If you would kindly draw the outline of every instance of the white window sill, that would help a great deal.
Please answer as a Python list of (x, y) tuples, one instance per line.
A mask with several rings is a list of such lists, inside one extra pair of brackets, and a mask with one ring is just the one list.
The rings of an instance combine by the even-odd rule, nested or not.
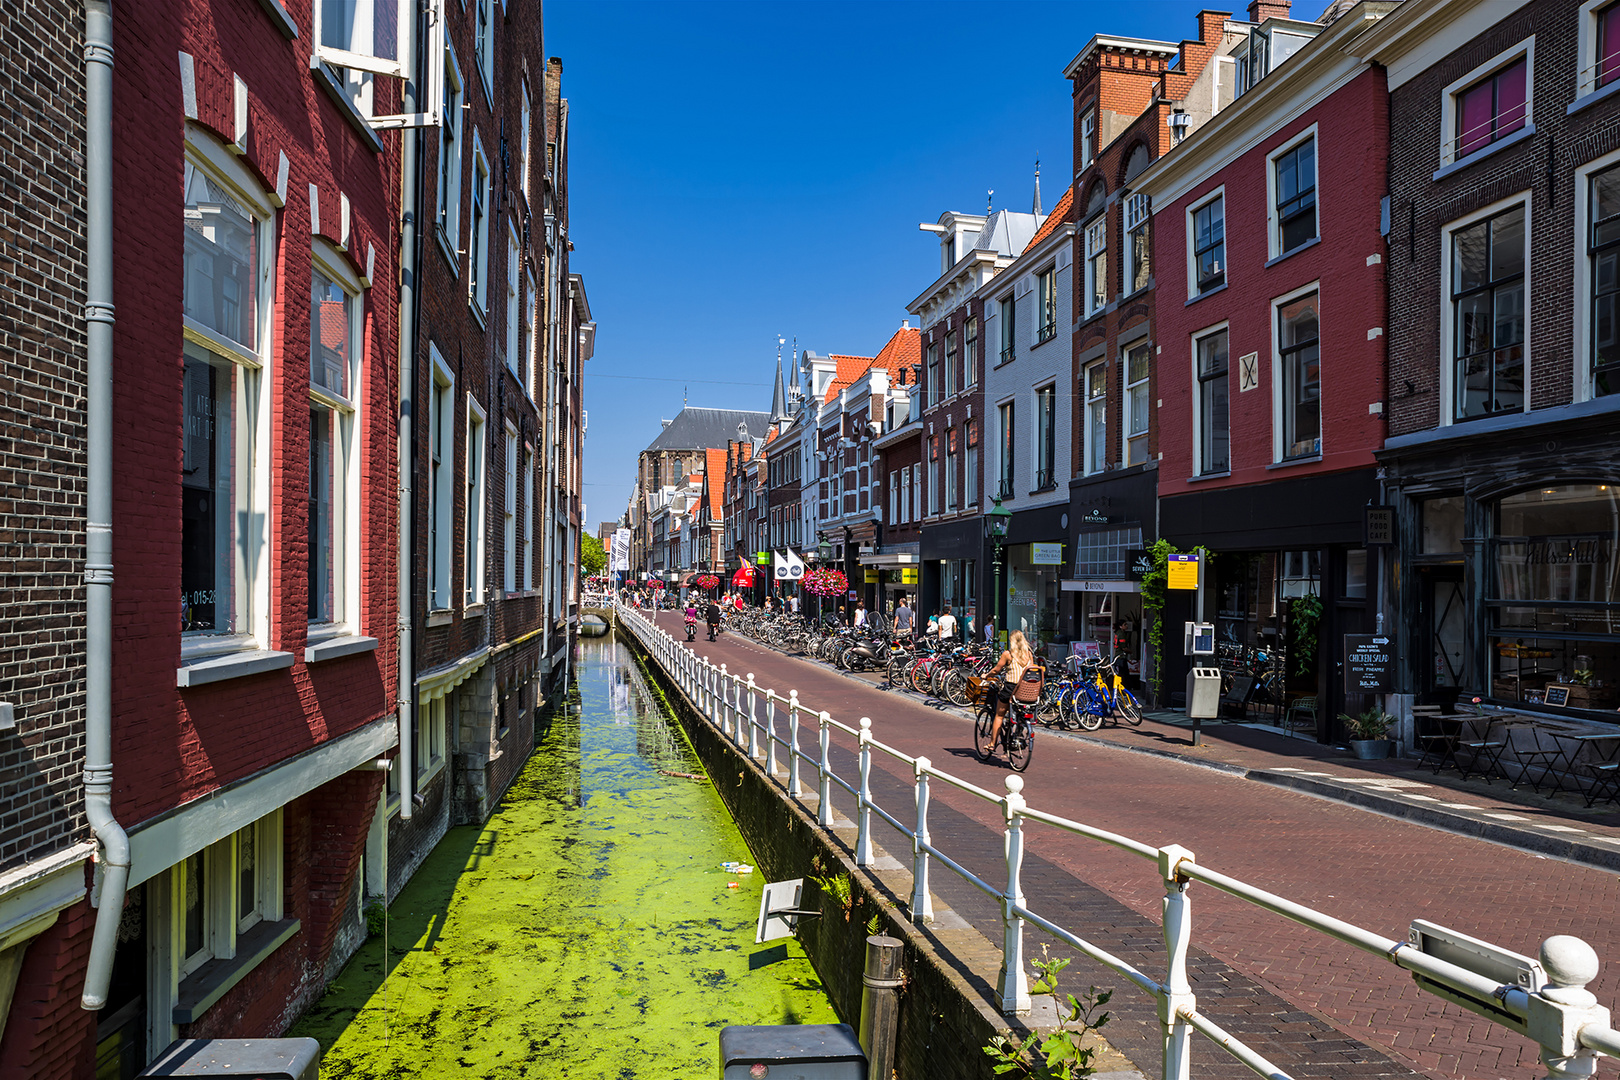
[(193, 973), (181, 981), (171, 1021), (178, 1026), (193, 1023), (248, 974), (301, 929), (301, 921), (296, 919), (285, 919), (273, 922), (261, 922), (237, 935), (237, 956), (227, 960), (216, 959), (205, 962)]
[(429, 613), (426, 620), (426, 626), (430, 628), (449, 625), (453, 620), (454, 616), (454, 612), (450, 610), (438, 610)]
[(1267, 470), (1282, 469), (1304, 465), (1317, 464), (1323, 462), (1323, 455), (1319, 452), (1313, 454), (1294, 457), (1271, 463), (1266, 466)]
[(456, 275), (459, 280), (459, 263), (454, 242), (448, 235), (442, 224), (435, 223), (433, 230), (437, 245), (441, 253), (451, 268), (456, 271)]
[(427, 768), (420, 771), (414, 785), (415, 789), (418, 793), (443, 772), (445, 768), (444, 758), (442, 756), (430, 764)]
[(1185, 301), (1184, 307), (1189, 306), (1201, 300), (1221, 292), (1228, 288), (1228, 284), (1224, 283), (1197, 294)]
[(1573, 115), (1591, 105), (1620, 93), (1620, 80), (1616, 80), (1597, 90), (1586, 92), (1580, 96), (1566, 108), (1566, 115)]
[(298, 38), (299, 34), (297, 26), (278, 0), (259, 0), (260, 5), (275, 24), (286, 39), (293, 40)]
[(371, 637), (352, 635), (341, 635), (323, 640), (306, 646), (304, 653), (305, 664), (312, 664), (337, 658), (375, 651), (378, 646), (378, 639)]
[(475, 317), (480, 329), (487, 330), (487, 314), (485, 308), (475, 294), (469, 294), (469, 309)]
[(1317, 236), (1300, 244), (1295, 247), (1272, 258), (1264, 264), (1264, 268), (1269, 268), (1276, 265), (1321, 243), (1321, 237)]
[(217, 682), (291, 668), (294, 661), (293, 653), (258, 649), (249, 649), (220, 656), (185, 663), (177, 670), (176, 685), (180, 688), (191, 688)]
[(381, 153), (384, 147), (376, 131), (372, 128), (368, 118), (358, 109), (348, 95), (342, 81), (331, 68), (316, 56), (312, 54), (309, 62), (312, 75), (317, 84), (333, 102), (348, 123), (360, 136), (363, 142), (375, 153)]
[(1187, 478), (1186, 482), (1195, 484), (1202, 482), (1225, 478), (1229, 478), (1232, 475), (1229, 469), (1224, 471), (1206, 473)]
[(475, 604), (469, 604), (463, 608), (463, 618), (474, 618), (481, 617), (485, 614), (486, 606), (483, 602)]
[(1432, 174), (1431, 181), (1438, 181), (1470, 167), (1479, 162), (1532, 137), (1536, 131), (1534, 123), (1527, 123), (1521, 129), (1463, 157), (1445, 164)]

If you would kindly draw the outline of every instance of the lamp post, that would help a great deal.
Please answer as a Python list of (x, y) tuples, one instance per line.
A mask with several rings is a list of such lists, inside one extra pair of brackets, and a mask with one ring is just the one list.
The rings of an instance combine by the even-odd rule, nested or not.
[(994, 542), (994, 593), (992, 598), (991, 613), (999, 632), (1005, 632), (1005, 620), (1002, 613), (1002, 565), (1005, 539), (1007, 535), (1011, 512), (1002, 506), (1000, 498), (996, 497), (993, 501), (993, 507), (985, 513), (986, 527), (986, 537)]
[[(824, 533), (818, 533), (818, 544), (815, 552), (818, 566), (825, 566), (831, 556), (832, 548)], [(818, 626), (822, 621), (823, 617), (822, 602), (822, 596), (818, 590), (817, 618)]]

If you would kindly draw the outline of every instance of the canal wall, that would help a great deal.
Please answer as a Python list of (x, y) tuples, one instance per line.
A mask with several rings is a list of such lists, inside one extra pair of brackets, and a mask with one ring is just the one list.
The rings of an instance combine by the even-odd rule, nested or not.
[[(768, 880), (806, 879), (805, 906), (822, 909), (821, 918), (801, 920), (798, 936), (841, 1019), (855, 1027), (859, 1021), (865, 941), (870, 920), (876, 915), (884, 932), (905, 942), (905, 986), (901, 993), (895, 1072), (899, 1080), (992, 1080), (992, 1061), (981, 1049), (997, 1034), (1028, 1035), (1028, 1029), (998, 1012), (990, 980), (1000, 966), (1000, 950), (956, 917), (919, 931), (903, 915), (910, 893), (910, 871), (860, 868), (853, 861), (854, 828), (826, 831), (755, 762), (712, 727), (634, 636), (620, 631), (619, 638), (635, 656), (680, 723), (751, 852), (758, 872)], [(812, 877), (849, 877), (850, 907), (808, 881)]]

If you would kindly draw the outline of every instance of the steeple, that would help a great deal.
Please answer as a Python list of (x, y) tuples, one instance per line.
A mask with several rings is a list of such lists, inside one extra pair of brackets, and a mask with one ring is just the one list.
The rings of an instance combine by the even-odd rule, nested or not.
[(1044, 216), (1042, 207), (1039, 177), (1040, 179), (1039, 164), (1039, 160), (1037, 156), (1035, 164), (1034, 186), (1032, 212), (1035, 217), (1040, 218)]
[(788, 419), (781, 353), (784, 339), (779, 336), (777, 365), (770, 419), (772, 424), (778, 424)]

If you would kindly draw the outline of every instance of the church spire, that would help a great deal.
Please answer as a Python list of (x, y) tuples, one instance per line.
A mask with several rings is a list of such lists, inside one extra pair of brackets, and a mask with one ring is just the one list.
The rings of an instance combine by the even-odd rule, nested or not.
[(785, 339), (779, 336), (776, 372), (771, 413), (771, 423), (780, 423), (788, 418), (781, 352)]
[(1035, 163), (1034, 187), (1032, 212), (1035, 217), (1039, 218), (1044, 216), (1042, 206), (1040, 187), (1040, 181), (1039, 160), (1037, 156)]

